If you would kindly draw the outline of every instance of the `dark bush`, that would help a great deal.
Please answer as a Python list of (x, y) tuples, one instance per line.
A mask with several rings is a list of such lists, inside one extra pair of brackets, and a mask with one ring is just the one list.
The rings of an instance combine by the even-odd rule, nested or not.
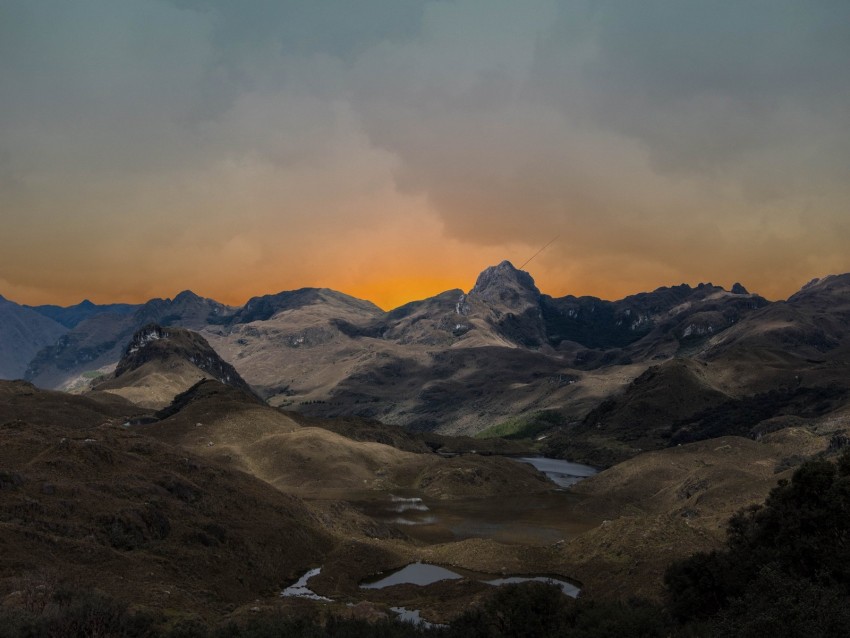
[(835, 635), (847, 613), (840, 603), (850, 595), (850, 452), (845, 452), (835, 464), (822, 460), (810, 460), (800, 466), (790, 481), (781, 480), (767, 498), (764, 506), (750, 508), (734, 516), (728, 524), (726, 548), (721, 551), (695, 555), (671, 565), (665, 576), (670, 611), (680, 621), (689, 621), (715, 618), (720, 635), (776, 636), (793, 635)]
[(156, 636), (154, 616), (149, 613), (128, 611), (127, 605), (99, 591), (64, 588), (56, 591), (50, 603), (39, 612), (28, 611), (21, 609), (0, 609), (0, 638), (89, 638), (95, 636), (115, 638), (147, 638)]

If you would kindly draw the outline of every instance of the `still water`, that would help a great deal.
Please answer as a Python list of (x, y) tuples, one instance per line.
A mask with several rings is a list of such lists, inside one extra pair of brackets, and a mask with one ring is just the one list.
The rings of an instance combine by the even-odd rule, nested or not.
[(465, 577), (474, 580), (478, 580), (489, 585), (498, 586), (533, 581), (557, 585), (566, 596), (577, 597), (580, 591), (578, 587), (572, 583), (563, 579), (550, 576), (514, 576), (494, 578), (494, 574), (487, 574), (462, 570), (455, 571), (438, 566), (424, 563), (416, 562), (397, 570), (386, 572), (366, 581), (360, 585), (361, 589), (381, 589), (401, 584), (411, 584), (421, 586), (426, 586), (440, 581), (460, 579)]
[(569, 487), (585, 478), (592, 476), (597, 472), (595, 468), (588, 466), (564, 460), (544, 457), (523, 457), (515, 459), (532, 465), (538, 470), (543, 473), (556, 484), (563, 488)]

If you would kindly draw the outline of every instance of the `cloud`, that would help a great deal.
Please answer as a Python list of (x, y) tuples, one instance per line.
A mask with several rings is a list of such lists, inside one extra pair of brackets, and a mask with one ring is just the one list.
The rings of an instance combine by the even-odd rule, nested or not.
[(230, 298), (312, 283), (356, 290), (381, 290), (386, 299), (401, 300), (386, 284), (387, 276), (421, 282), (407, 292), (412, 297), (454, 277), (458, 285), (503, 256), (519, 261), (557, 234), (560, 239), (533, 262), (543, 290), (614, 295), (676, 280), (752, 278), (748, 285), (780, 296), (812, 276), (850, 268), (846, 255), (850, 154), (850, 5), (842, 2), (648, 2), (557, 0), (396, 0), (234, 3), (223, 0), (48, 0), (5, 3), (0, 21), (0, 199), (5, 231), (0, 237), (0, 274), (19, 289), (58, 295), (96, 285), (105, 294), (162, 295), (165, 280)]

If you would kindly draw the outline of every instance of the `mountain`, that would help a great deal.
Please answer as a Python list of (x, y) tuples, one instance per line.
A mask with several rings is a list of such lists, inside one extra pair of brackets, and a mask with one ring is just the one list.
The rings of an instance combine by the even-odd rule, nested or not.
[(107, 313), (114, 314), (130, 314), (139, 308), (139, 304), (115, 304), (97, 305), (86, 299), (78, 304), (65, 307), (53, 305), (27, 306), (38, 313), (50, 318), (69, 329), (73, 328), (84, 320), (95, 315)]
[(734, 378), (730, 375), (724, 381), (730, 392), (766, 391), (779, 385), (845, 383), (850, 342), (850, 274), (835, 275), (812, 281), (787, 300), (774, 303), (709, 341), (700, 357), (705, 361), (734, 371)]
[(652, 292), (634, 295), (612, 302), (590, 297), (543, 298), (542, 304), (548, 342), (563, 351), (575, 351), (577, 367), (587, 368), (615, 362), (614, 352), (622, 359), (668, 358), (693, 347), (728, 328), (745, 316), (769, 304), (763, 297), (743, 292), (739, 284), (738, 292), (730, 292), (709, 283), (692, 287), (686, 284), (659, 288)]
[[(466, 294), (456, 289), (385, 313), (371, 305), (331, 291), (307, 290), (260, 299), (233, 314), (228, 325), (210, 326), (202, 332), (212, 346), (237, 368), (249, 384), (274, 405), (295, 409), (309, 415), (328, 417), (352, 414), (426, 431), (443, 426), (450, 432), (474, 432), (481, 425), (549, 400), (568, 385), (570, 378), (555, 351), (538, 352), (514, 341), (528, 342), (522, 313), (529, 312), (539, 295), (531, 277), (505, 262), (483, 273), (476, 288)], [(532, 328), (538, 342), (542, 337), (542, 325), (537, 317)]]
[(113, 371), (134, 333), (144, 326), (153, 323), (163, 326), (179, 326), (198, 329), (232, 312), (231, 308), (213, 300), (200, 297), (190, 291), (183, 291), (173, 299), (152, 299), (129, 313), (105, 313), (95, 314), (83, 320), (53, 344), (40, 350), (30, 362), (26, 372), (26, 378), (41, 387), (59, 389), (85, 388), (92, 379), (109, 374)]
[(485, 269), (478, 277), (474, 286), (468, 296), (467, 303), (471, 306), (470, 314), (478, 312), (484, 316), (486, 322), (494, 328), (496, 332), (510, 342), (524, 347), (537, 348), (546, 343), (546, 333), (540, 305), (542, 297), (532, 278), (527, 272), (516, 269), (509, 261), (504, 261), (496, 266)]
[(19, 305), (0, 296), (0, 379), (19, 379), (24, 377), (28, 364), (41, 349), (52, 344), (68, 331), (65, 327), (53, 320), (38, 313), (32, 309)]
[(202, 379), (215, 379), (253, 396), (253, 391), (234, 368), (220, 357), (198, 333), (186, 329), (173, 327), (165, 328), (155, 324), (149, 324), (134, 334), (115, 370), (112, 378), (95, 386), (96, 391), (112, 393), (124, 397), (140, 406), (159, 409), (169, 405), (177, 395), (185, 391)]
[[(254, 321), (204, 331), (208, 339), (270, 403), (324, 418), (352, 414), (425, 431), (436, 430), (448, 433), (475, 433), (520, 414), (543, 410), (559, 410), (565, 420), (578, 420), (655, 364), (696, 350), (709, 339), (770, 303), (738, 286), (735, 293), (711, 284), (673, 286), (611, 302), (589, 297), (554, 298), (541, 294), (532, 277), (506, 261), (482, 271), (469, 293), (456, 289), (382, 313), (340, 304), (339, 300), (310, 295), (310, 303), (287, 304), (284, 310), (246, 313)], [(303, 298), (305, 293), (297, 290), (289, 299)]]
[[(590, 411), (581, 423), (561, 433), (561, 444), (580, 447), (592, 439), (600, 447), (608, 447), (608, 463), (633, 455), (639, 451), (727, 435), (757, 437), (790, 423), (799, 423), (836, 413), (850, 404), (850, 274), (816, 279), (787, 300), (764, 305), (739, 317), (724, 330), (703, 330), (702, 337), (680, 355), (653, 366)], [(693, 314), (678, 327), (696, 325)], [(612, 442), (628, 445), (614, 452)]]

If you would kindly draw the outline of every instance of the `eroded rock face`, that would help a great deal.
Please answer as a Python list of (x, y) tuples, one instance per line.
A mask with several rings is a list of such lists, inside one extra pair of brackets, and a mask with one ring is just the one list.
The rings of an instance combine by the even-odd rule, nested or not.
[(524, 271), (516, 269), (509, 261), (505, 260), (496, 266), (485, 269), (479, 276), (470, 294), (489, 304), (501, 304), (513, 308), (523, 307), (529, 304), (537, 304), (541, 294), (530, 274)]
[(167, 332), (158, 325), (152, 324), (143, 328), (133, 335), (132, 339), (125, 352), (125, 357), (134, 354), (142, 349), (152, 342), (167, 337)]

